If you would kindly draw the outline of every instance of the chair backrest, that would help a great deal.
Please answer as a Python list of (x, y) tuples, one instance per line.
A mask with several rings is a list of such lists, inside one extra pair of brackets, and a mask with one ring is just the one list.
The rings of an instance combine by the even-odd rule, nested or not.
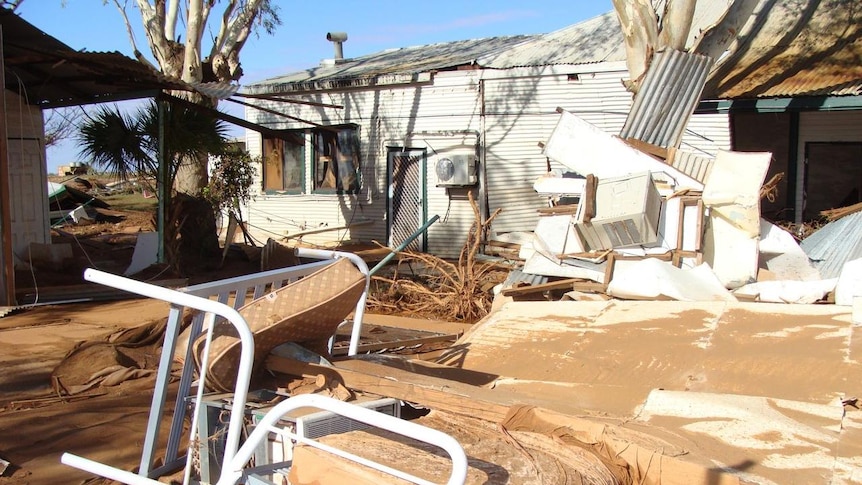
[[(329, 357), (328, 341), (335, 333), (338, 327), (356, 307), (365, 288), (366, 278), (348, 259), (341, 259), (307, 276), (275, 289), (241, 307), (238, 312), (244, 317), (254, 337), (254, 369), (258, 367), (274, 347), (288, 342), (298, 343), (324, 356)], [(195, 342), (195, 357), (199, 367), (203, 368), (204, 350), (208, 348), (208, 360), (206, 366), (206, 384), (216, 390), (230, 393), (234, 388), (241, 343), (234, 327), (227, 322), (222, 322), (213, 329), (211, 341), (207, 347), (207, 333)]]
[[(188, 399), (195, 375), (193, 345), (187, 345), (179, 386), (174, 404), (171, 425), (162, 466), (154, 470), (159, 436), (169, 392), (169, 386), (173, 379), (171, 373), (179, 335), (187, 309), (199, 311), (192, 320), (189, 342), (193, 342), (202, 331), (205, 316), (209, 315), (215, 325), (228, 320), (240, 333), (248, 332), (248, 373), (250, 374), (253, 361), (253, 337), (245, 320), (236, 310), (243, 307), (250, 296), (253, 300), (318, 271), (342, 259), (350, 260), (358, 271), (365, 276), (365, 285), (355, 308), (349, 354), (355, 354), (358, 344), (368, 285), (368, 268), (362, 259), (353, 254), (334, 251), (298, 248), (297, 257), (318, 260), (296, 266), (271, 270), (192, 286), (179, 290), (173, 290), (94, 270), (85, 271), (85, 279), (91, 281), (171, 303), (147, 427), (144, 438), (138, 475), (144, 477), (158, 476), (181, 467), (186, 463), (186, 453), (179, 450), (186, 427), (184, 422), (188, 411)], [(239, 375), (245, 382), (235, 398), (244, 401), (248, 388), (248, 381), (240, 371)], [(197, 416), (200, 400), (196, 400), (193, 419)]]

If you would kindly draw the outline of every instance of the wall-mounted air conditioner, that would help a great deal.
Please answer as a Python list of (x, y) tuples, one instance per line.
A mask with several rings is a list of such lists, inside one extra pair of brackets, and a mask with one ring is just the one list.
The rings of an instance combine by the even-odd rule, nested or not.
[(477, 165), (477, 157), (474, 155), (452, 155), (450, 156), (442, 156), (438, 158), (435, 165), (435, 169), (438, 180), (438, 186), (448, 187), (469, 186), (478, 184)]

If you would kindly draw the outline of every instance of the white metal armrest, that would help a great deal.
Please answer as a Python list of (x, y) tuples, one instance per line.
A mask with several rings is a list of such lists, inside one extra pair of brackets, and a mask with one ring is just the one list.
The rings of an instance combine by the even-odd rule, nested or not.
[(416, 484), (433, 485), (433, 483), (410, 474), (352, 454), (307, 438), (274, 426), (283, 416), (296, 409), (310, 407), (328, 411), (379, 428), (439, 447), (448, 454), (452, 462), (452, 470), (446, 484), (452, 485), (465, 483), (468, 465), (466, 455), (461, 446), (454, 438), (440, 431), (363, 407), (340, 401), (326, 396), (311, 394), (304, 394), (286, 399), (269, 411), (260, 421), (239, 450), (223, 469), (217, 485), (233, 485), (242, 477), (243, 469), (252, 457), (256, 448), (267, 439), (268, 433), (281, 433), (296, 441), (310, 445), (336, 455), (376, 469)]

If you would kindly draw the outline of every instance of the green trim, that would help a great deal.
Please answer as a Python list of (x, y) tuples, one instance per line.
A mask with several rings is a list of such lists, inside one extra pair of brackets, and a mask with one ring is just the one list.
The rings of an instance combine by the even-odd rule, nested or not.
[(788, 138), (788, 155), (786, 208), (790, 208), (789, 219), (795, 221), (797, 208), (796, 204), (799, 152), (798, 143), (799, 143), (800, 119), (799, 112), (792, 112), (790, 115), (790, 124)]
[(816, 96), (758, 99), (700, 101), (694, 113), (717, 113), (739, 111), (774, 112), (823, 111), (856, 110), (862, 110), (862, 95), (855, 96)]
[[(423, 154), (422, 158), (421, 175), (422, 199), (421, 203), (423, 212), (422, 219), (426, 225), (429, 223), (428, 212), (428, 185), (427, 181), (428, 153), (427, 147), (422, 149)], [(423, 232), (422, 239), (422, 253), (428, 253), (429, 239), (427, 227)]]

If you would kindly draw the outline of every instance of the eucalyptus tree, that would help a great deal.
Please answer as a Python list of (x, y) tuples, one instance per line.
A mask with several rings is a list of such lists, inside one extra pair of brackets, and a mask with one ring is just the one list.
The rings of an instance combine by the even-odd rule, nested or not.
[[(240, 61), (240, 53), (250, 35), (263, 31), (271, 35), (281, 22), (275, 0), (134, 0), (133, 4), (140, 11), (143, 29), (152, 55), (162, 73), (189, 83), (216, 82), (229, 83), (239, 80), (243, 73)], [(183, 163), (176, 189), (196, 196), (206, 184), (207, 178), (206, 156), (199, 156)], [(121, 14), (136, 58), (140, 61), (149, 64), (148, 58), (139, 50), (127, 8), (128, 0), (111, 0)], [(214, 108), (218, 100), (196, 94), (177, 92), (173, 95)]]
[(679, 50), (687, 50), (710, 56), (718, 60), (725, 51), (731, 48), (742, 27), (755, 10), (761, 0), (733, 0), (717, 22), (698, 34), (693, 45), (689, 47), (686, 43), (691, 31), (697, 0), (668, 0), (656, 3), (651, 0), (612, 0), (625, 39), (626, 61), (631, 79), (625, 84), (630, 91), (636, 92), (655, 52), (668, 48)]

